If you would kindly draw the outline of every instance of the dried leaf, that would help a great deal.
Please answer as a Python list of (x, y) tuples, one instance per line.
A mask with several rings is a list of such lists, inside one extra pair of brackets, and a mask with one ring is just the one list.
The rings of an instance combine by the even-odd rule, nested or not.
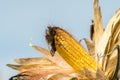
[(45, 78), (49, 75), (50, 76), (52, 74), (62, 73), (67, 75), (68, 74), (74, 73), (76, 72), (72, 69), (65, 69), (58, 66), (54, 64), (48, 65), (38, 64), (24, 65), (16, 65), (8, 64), (8, 66), (12, 68), (20, 71), (21, 73), (17, 75), (12, 77), (11, 80), (14, 78), (18, 78), (16, 79), (22, 78), (26, 80), (28, 79), (31, 80), (38, 80), (38, 77), (40, 79), (41, 78)]
[(46, 58), (42, 58), (41, 57), (37, 58), (21, 58), (15, 59), (15, 63), (16, 61), (17, 63), (22, 65), (35, 64), (52, 64), (53, 62)]
[(21, 72), (32, 70), (38, 69), (39, 70), (43, 70), (46, 69), (44, 70), (51, 69), (62, 69), (54, 64), (37, 64), (23, 65), (18, 65), (8, 64), (6, 65), (12, 68), (20, 71)]
[(120, 62), (120, 48), (118, 44), (108, 56), (108, 58), (106, 68), (105, 74), (110, 80), (114, 80), (118, 78), (118, 71), (120, 67), (119, 60)]
[(117, 26), (113, 28), (112, 33), (112, 35), (110, 37), (110, 41), (109, 42), (110, 46), (109, 47), (109, 51), (107, 52), (111, 51), (117, 42), (119, 40), (117, 40), (119, 36), (120, 33), (120, 14), (119, 13), (119, 18), (115, 18), (118, 19), (119, 19), (119, 20), (117, 20), (114, 22), (114, 26)]
[(104, 72), (99, 69), (97, 69), (96, 75), (96, 79), (99, 80), (109, 80), (104, 74)]
[[(70, 80), (75, 77), (69, 75), (63, 74), (58, 74), (54, 75), (47, 80)], [(77, 79), (77, 78), (76, 77), (76, 79)]]
[(87, 77), (85, 78), (91, 80), (96, 79), (96, 72), (92, 70), (85, 68), (80, 72), (83, 72), (81, 73)]
[[(67, 35), (67, 32), (63, 30), (59, 28), (58, 31), (58, 35), (54, 36), (53, 28), (49, 27), (52, 31), (46, 32), (46, 37), (48, 41), (51, 45), (52, 49), (51, 51), (54, 52), (57, 50), (61, 55), (61, 57), (58, 53), (53, 56), (51, 56), (50, 51), (43, 48), (42, 47), (31, 44), (31, 48), (32, 47), (42, 53), (45, 57), (46, 58), (27, 58), (15, 59), (15, 60), (19, 65), (8, 64), (7, 66), (8, 66), (21, 72), (17, 75), (10, 78), (10, 80), (79, 80), (77, 79), (84, 80), (118, 80), (118, 77), (120, 77), (120, 51), (119, 53), (120, 50), (118, 45), (120, 45), (120, 9), (118, 10), (112, 18), (107, 26), (106, 30), (103, 33), (103, 28), (102, 17), (100, 8), (98, 4), (99, 0), (94, 0), (94, 19), (92, 22), (92, 24), (90, 30), (90, 37), (92, 41), (91, 42), (87, 39), (85, 39), (85, 41), (86, 43), (91, 56), (84, 54), (85, 53), (86, 53), (83, 48), (78, 47), (78, 46), (77, 42), (74, 42), (74, 40), (72, 36), (68, 33)], [(96, 60), (92, 59), (90, 56), (97, 57), (99, 62), (99, 63), (93, 62)], [(75, 74), (75, 73), (78, 74), (74, 76), (70, 74)], [(102, 66), (102, 70), (104, 71), (101, 71), (101, 64)], [(117, 46), (118, 47), (114, 49), (115, 46)], [(74, 72), (76, 71), (78, 71), (78, 73)], [(80, 67), (82, 67), (81, 71), (80, 68)], [(73, 70), (73, 68), (76, 69), (74, 70)], [(81, 55), (78, 54), (80, 53)], [(65, 60), (62, 59), (64, 58)], [(67, 61), (68, 63), (65, 62)], [(91, 67), (90, 69), (88, 68)], [(60, 34), (59, 32), (60, 30)]]
[(9, 80), (78, 80), (78, 78), (73, 76), (74, 75), (71, 75), (63, 73), (55, 73), (51, 74), (43, 72), (39, 73), (38, 73), (34, 71), (26, 71), (24, 72), (23, 72), (17, 75), (10, 78)]
[(88, 52), (89, 50), (89, 54), (95, 59), (96, 55), (95, 54), (95, 48), (94, 43), (90, 41), (86, 38), (84, 38), (85, 42), (87, 46)]
[[(67, 73), (71, 72), (74, 72), (74, 70), (70, 68), (65, 69), (67, 68), (62, 68), (54, 64), (43, 64), (45, 65), (41, 64), (37, 64), (23, 65), (18, 65), (8, 64), (6, 65), (12, 68), (20, 71), (21, 72), (33, 70), (37, 70), (42, 72), (45, 71), (50, 72), (48, 71), (57, 72), (62, 72), (66, 73), (69, 72)], [(65, 70), (66, 72), (64, 72)]]
[(102, 17), (100, 8), (98, 2), (99, 4), (99, 0), (94, 0), (94, 30), (95, 36), (94, 34), (95, 38), (95, 54), (96, 52), (96, 47), (100, 39), (102, 34), (103, 34), (103, 28)]
[(40, 74), (42, 73), (38, 73), (35, 71), (27, 71), (23, 72), (17, 75), (10, 78), (9, 80), (48, 80), (46, 79), (48, 78), (44, 79), (44, 75), (45, 76), (49, 75), (44, 73)]
[[(43, 54), (43, 55), (54, 63), (58, 65), (63, 68), (71, 68), (73, 67), (69, 66), (69, 64), (65, 62), (66, 61), (62, 59), (64, 58), (60, 58), (62, 57), (58, 54), (54, 55), (54, 57), (51, 56), (50, 51), (47, 50), (39, 46), (33, 45), (30, 46), (32, 47)], [(65, 66), (64, 67), (64, 65), (65, 65)]]
[[(103, 61), (103, 57), (100, 56), (104, 56), (106, 53), (110, 48), (107, 46), (111, 46), (111, 44), (107, 44), (110, 42), (108, 41), (112, 41), (109, 39), (115, 39), (111, 37), (113, 36), (112, 35), (114, 34), (113, 30), (114, 31), (116, 32), (116, 28), (117, 28), (117, 35), (119, 33), (120, 29), (119, 30), (120, 26), (118, 26), (119, 21), (120, 22), (119, 18), (120, 20), (120, 16), (119, 13), (120, 15), (120, 10), (118, 10), (112, 18), (107, 26), (107, 27), (102, 36), (96, 48), (97, 49), (97, 53), (99, 58), (99, 62), (102, 66), (104, 62)], [(116, 34), (115, 38), (117, 36)], [(109, 49), (106, 49), (107, 47)], [(106, 51), (104, 50), (108, 50)]]

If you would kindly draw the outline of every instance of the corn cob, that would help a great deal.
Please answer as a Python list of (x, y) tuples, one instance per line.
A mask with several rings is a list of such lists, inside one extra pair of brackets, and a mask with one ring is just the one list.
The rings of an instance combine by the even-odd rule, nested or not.
[(95, 71), (96, 71), (97, 65), (96, 61), (86, 52), (80, 44), (80, 43), (77, 42), (69, 33), (62, 29), (58, 27), (48, 27), (48, 30), (46, 32), (46, 39), (51, 46), (52, 47), (51, 52), (52, 56), (54, 56), (56, 50), (60, 55), (61, 55), (66, 62), (70, 65), (78, 72), (82, 71), (85, 68)]

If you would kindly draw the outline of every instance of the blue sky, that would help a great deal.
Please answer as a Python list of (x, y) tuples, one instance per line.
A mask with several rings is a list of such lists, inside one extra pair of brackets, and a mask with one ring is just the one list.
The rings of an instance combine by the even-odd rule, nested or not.
[[(0, 0), (0, 56), (1, 54), (0, 59), (1, 59), (0, 64), (0, 75), (2, 75), (2, 80), (8, 80), (9, 77), (16, 74), (17, 72), (7, 67), (6, 66), (7, 63), (14, 63), (13, 59), (17, 58), (30, 57), (39, 57), (42, 55), (41, 54), (30, 47), (28, 46), (29, 42), (30, 42), (32, 42), (45, 48), (48, 48), (47, 44), (45, 40), (45, 30), (47, 27), (47, 25), (56, 25), (61, 27), (65, 29), (71, 33), (75, 38), (79, 40), (85, 37), (89, 37), (89, 26), (91, 22), (93, 14), (93, 9), (92, 3), (93, 5), (93, 0)], [(120, 8), (120, 1), (108, 0), (101, 0), (100, 4), (102, 11), (104, 22), (104, 26), (106, 26), (109, 20), (113, 15), (115, 11), (119, 8)], [(32, 37), (32, 41), (31, 41), (31, 37)]]

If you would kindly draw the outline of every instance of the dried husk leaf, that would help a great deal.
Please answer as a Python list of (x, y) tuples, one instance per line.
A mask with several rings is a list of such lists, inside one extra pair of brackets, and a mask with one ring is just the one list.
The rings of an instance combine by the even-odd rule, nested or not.
[(53, 66), (53, 64), (49, 65), (34, 64), (28, 65), (16, 65), (8, 64), (8, 66), (12, 68), (20, 71), (20, 72), (17, 76), (16, 74), (17, 78), (21, 77), (26, 80), (28, 79), (29, 80), (39, 80), (41, 78), (46, 78), (46, 77), (51, 75), (52, 74), (62, 73), (67, 75), (73, 73), (74, 73), (76, 72), (72, 69), (64, 69), (54, 64)]
[[(58, 66), (58, 65), (56, 65), (55, 63), (52, 63), (51, 61), (49, 62), (42, 61), (46, 63), (40, 63), (40, 64), (21, 64), (21, 65), (13, 65), (13, 64), (7, 64), (7, 66), (8, 66), (21, 72), (24, 72), (25, 71), (37, 70), (43, 72), (43, 71), (47, 71), (47, 72), (52, 71), (53, 72), (53, 71), (55, 72), (58, 71), (58, 72), (60, 71), (61, 73), (62, 71), (64, 72), (64, 71), (66, 71), (65, 73), (67, 73), (67, 72), (74, 72), (74, 70), (72, 68), (66, 68), (66, 67), (63, 68)], [(46, 59), (43, 59), (43, 60), (46, 60)], [(51, 63), (50, 62), (51, 62)]]
[(95, 60), (96, 55), (95, 54), (95, 48), (94, 43), (86, 38), (84, 38), (85, 42), (87, 46), (87, 48), (89, 52), (89, 53)]
[(96, 76), (96, 80), (109, 80), (104, 74), (104, 72), (99, 69), (97, 69)]
[(115, 29), (112, 30), (112, 35), (110, 36), (109, 43), (110, 45), (108, 50), (110, 50), (107, 52), (111, 51), (117, 42), (119, 40), (117, 40), (119, 36), (120, 32), (120, 17), (120, 15), (118, 19), (119, 19), (118, 21), (117, 19), (115, 23), (114, 21), (114, 26), (117, 26), (113, 28)]
[(42, 70), (55, 69), (61, 69), (61, 68), (54, 64), (37, 64), (23, 65), (18, 65), (8, 64), (6, 65), (21, 72), (32, 70), (33, 70), (37, 69), (41, 71)]
[[(84, 75), (88, 78), (84, 79), (80, 79), (81, 80), (108, 80), (107, 77), (110, 80), (116, 80), (118, 76), (119, 78), (120, 72), (120, 70), (118, 70), (120, 67), (120, 57), (119, 48), (112, 49), (116, 46), (119, 45), (120, 45), (120, 9), (118, 10), (112, 18), (107, 26), (107, 27), (103, 34), (103, 32), (102, 17), (100, 8), (98, 4), (98, 1), (100, 0), (94, 0), (94, 18), (93, 22), (91, 26), (90, 35), (92, 42), (91, 42), (87, 39), (85, 39), (88, 49), (91, 55), (94, 57), (95, 53), (96, 53), (99, 63), (97, 63), (103, 66), (103, 71), (102, 71), (98, 69), (97, 72), (93, 72), (85, 68), (83, 71)], [(31, 45), (32, 47), (42, 53), (46, 58), (28, 58), (16, 59), (15, 61), (21, 65), (18, 65), (8, 64), (8, 66), (21, 72), (17, 75), (12, 77), (10, 80), (14, 80), (12, 78), (23, 80), (23, 79), (26, 80), (78, 80), (78, 78), (71, 76), (70, 74), (75, 72), (61, 57), (59, 54), (54, 55), (54, 57), (53, 58), (50, 54), (50, 51), (43, 48), (39, 46), (33, 45)], [(79, 76), (79, 78), (81, 77), (78, 73), (77, 77)]]
[(53, 62), (46, 58), (44, 58), (38, 57), (40, 58), (21, 58), (15, 59), (15, 62), (22, 65), (35, 64), (52, 64)]
[(44, 79), (40, 79), (44, 76), (46, 75), (39, 74), (34, 71), (35, 72), (31, 71), (25, 71), (27, 72), (23, 72), (17, 75), (10, 78), (9, 80), (42, 80)]
[(78, 78), (73, 76), (73, 75), (66, 74), (62, 73), (50, 74), (45, 74), (44, 71), (42, 75), (42, 73), (38, 73), (34, 71), (25, 71), (27, 72), (23, 72), (15, 76), (11, 77), (11, 79), (9, 80), (78, 80)]
[(85, 67), (83, 71), (81, 71), (83, 75), (84, 75), (87, 77), (85, 78), (91, 80), (96, 79), (96, 72), (86, 68)]
[[(106, 75), (114, 80), (115, 79), (116, 80), (116, 78), (120, 78), (120, 72), (119, 74), (120, 70), (120, 33), (118, 33), (116, 40), (116, 41), (113, 46), (116, 47), (108, 54), (112, 54), (109, 56), (108, 55), (107, 67), (105, 73), (106, 71)], [(115, 51), (116, 51), (116, 52), (115, 53)], [(112, 57), (112, 58), (111, 59), (111, 57)]]
[(106, 67), (105, 75), (111, 80), (117, 79), (117, 75), (116, 72), (117, 74), (119, 63), (118, 65), (119, 61), (119, 56), (120, 52), (119, 51), (119, 47), (117, 45), (114, 50), (109, 54), (108, 54), (107, 58), (108, 58), (107, 62)]
[(64, 74), (57, 74), (55, 75), (54, 75), (47, 80), (74, 80), (72, 79), (77, 80), (78, 80), (77, 76), (76, 78), (72, 76)]
[[(17, 79), (18, 78), (22, 78), (21, 77), (25, 79), (26, 80), (26, 79), (33, 80), (38, 80), (38, 79), (42, 80), (42, 78), (46, 78), (48, 76), (52, 74), (62, 73), (64, 74), (68, 74), (75, 73), (75, 71), (70, 67), (66, 67), (67, 65), (70, 66), (67, 64), (66, 66), (66, 63), (64, 64), (65, 61), (63, 61), (63, 63), (61, 59), (61, 66), (57, 65), (58, 64), (60, 63), (59, 58), (59, 57), (58, 55), (56, 59), (56, 55), (55, 57), (51, 57), (51, 56), (48, 50), (45, 49), (34, 45), (35, 46), (31, 46), (38, 50), (42, 52), (45, 56), (49, 57), (48, 59), (46, 58), (25, 58), (15, 59), (16, 62), (20, 64), (20, 65), (7, 64), (7, 66), (8, 66), (21, 72), (21, 73), (17, 75)], [(40, 75), (39, 76), (39, 77), (36, 76)], [(54, 62), (51, 61), (53, 60)], [(12, 77), (15, 78), (16, 78), (16, 77)], [(12, 78), (10, 79), (12, 80)], [(23, 75), (24, 74), (26, 75)]]
[(118, 44), (119, 45), (118, 48), (118, 53), (119, 51), (118, 56), (118, 65), (119, 63), (118, 68), (117, 77), (120, 78), (120, 33), (118, 39), (118, 40), (116, 44), (117, 45)]
[[(39, 46), (34, 45), (30, 46), (32, 47), (43, 54), (43, 55), (54, 63), (61, 67), (66, 68), (72, 68), (69, 64), (64, 61), (62, 57), (58, 54), (54, 55), (54, 57), (51, 56), (50, 51), (46, 49)], [(65, 66), (64, 67), (64, 65), (65, 65)]]
[(96, 72), (86, 68), (85, 67), (82, 73), (86, 76), (86, 79), (80, 79), (83, 80), (108, 80), (106, 76), (105, 76), (103, 71), (102, 71), (98, 68)]
[[(21, 73), (17, 75), (17, 79), (21, 77), (25, 79), (26, 80), (26, 79), (33, 80), (38, 80), (38, 79), (42, 80), (43, 78), (47, 78), (46, 77), (51, 75), (52, 74), (62, 73), (67, 75), (68, 74), (74, 73), (75, 71), (70, 67), (67, 67), (67, 65), (70, 66), (67, 64), (66, 63), (64, 64), (65, 61), (62, 62), (62, 59), (60, 62), (59, 57), (59, 56), (56, 55), (55, 57), (51, 57), (51, 56), (48, 50), (45, 49), (34, 45), (35, 46), (31, 46), (38, 50), (42, 52), (46, 57), (48, 57), (48, 59), (46, 58), (25, 58), (15, 59), (16, 62), (20, 64), (20, 65), (7, 64), (7, 66), (8, 66), (21, 72)], [(60, 65), (62, 66), (57, 65), (58, 64), (60, 63), (61, 62), (61, 63)], [(40, 75), (39, 76), (39, 77), (36, 76)], [(45, 79), (47, 80), (49, 78)], [(54, 62), (51, 61), (53, 60)], [(15, 76), (14, 78), (16, 78)], [(23, 75), (24, 74), (26, 75)]]
[(103, 34), (103, 28), (102, 17), (100, 8), (98, 2), (99, 4), (99, 0), (94, 0), (94, 32), (95, 42), (94, 40), (95, 44), (95, 54), (96, 52), (96, 47), (100, 39), (102, 34)]
[[(117, 35), (116, 35), (113, 37), (114, 34), (118, 34), (120, 30), (120, 28), (119, 30), (120, 26), (118, 26), (118, 25), (120, 21), (119, 19), (120, 19), (119, 13), (120, 15), (120, 10), (118, 10), (112, 18), (107, 26), (107, 27), (102, 36), (96, 48), (97, 49), (97, 53), (99, 61), (99, 64), (104, 65), (103, 58), (102, 56), (106, 55), (108, 51), (110, 52), (109, 48), (110, 50), (109, 46), (113, 46), (112, 45), (108, 43), (112, 43), (110, 42), (114, 40), (115, 42), (114, 38), (115, 40), (115, 37), (119, 36)], [(117, 31), (116, 29), (117, 27)]]

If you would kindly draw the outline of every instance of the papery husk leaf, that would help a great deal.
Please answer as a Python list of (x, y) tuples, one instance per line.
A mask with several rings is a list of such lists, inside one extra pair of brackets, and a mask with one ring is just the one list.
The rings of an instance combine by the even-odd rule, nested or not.
[(119, 65), (120, 57), (120, 46), (119, 45), (115, 45), (117, 46), (112, 50), (114, 51), (112, 51), (108, 54), (108, 58), (106, 68), (105, 74), (110, 80), (114, 80), (118, 79), (118, 72), (120, 68), (120, 63)]
[(97, 69), (96, 76), (96, 80), (110, 80), (104, 75), (105, 73), (99, 69)]
[[(21, 72), (17, 75), (12, 77), (11, 80), (13, 80), (13, 78), (18, 78), (16, 79), (23, 78), (19, 80), (25, 79), (23, 80), (48, 80), (48, 77), (49, 79), (50, 75), (60, 73), (68, 75), (72, 73), (74, 73), (76, 72), (72, 69), (64, 69), (55, 65), (51, 64), (52, 65), (44, 65), (38, 64), (24, 65), (16, 65), (8, 64), (8, 66), (12, 68), (20, 71)], [(45, 78), (47, 79), (43, 79), (44, 78)]]
[(81, 72), (86, 76), (86, 79), (79, 79), (82, 80), (108, 80), (106, 76), (105, 76), (103, 71), (102, 71), (98, 68), (96, 72), (86, 68), (83, 68), (85, 69)]
[[(54, 63), (60, 66), (60, 67), (67, 68), (72, 68), (69, 64), (64, 61), (62, 57), (58, 54), (54, 55), (54, 57), (51, 56), (50, 51), (46, 49), (39, 46), (34, 45), (30, 46), (32, 47), (43, 54), (43, 55)], [(65, 65), (67, 66), (64, 66)]]
[(117, 68), (119, 68), (115, 71), (117, 71), (118, 69), (117, 76), (120, 80), (120, 40), (119, 42), (119, 49), (118, 53), (119, 51), (118, 56), (118, 63)]
[(52, 64), (53, 62), (46, 58), (44, 58), (38, 57), (40, 58), (21, 58), (15, 59), (15, 62), (22, 65), (35, 64)]
[(77, 79), (79, 78), (75, 77), (69, 75), (63, 74), (58, 74), (54, 75), (47, 80), (79, 80)]
[(99, 5), (99, 0), (94, 0), (94, 31), (95, 35), (94, 33), (95, 39), (94, 43), (95, 41), (95, 54), (96, 52), (96, 46), (97, 46), (102, 34), (103, 34), (103, 27), (102, 18), (101, 11)]
[(77, 77), (75, 77), (72, 75), (64, 73), (57, 73), (49, 74), (51, 73), (42, 72), (38, 73), (37, 71), (26, 71), (24, 72), (23, 72), (17, 75), (10, 78), (9, 80), (15, 80), (13, 79), (18, 80), (78, 80)]
[(38, 73), (38, 70), (34, 71), (36, 70), (32, 71), (28, 71), (22, 72), (17, 75), (10, 78), (9, 80), (48, 80), (49, 77), (46, 76), (49, 75), (49, 73), (43, 72)]
[(89, 50), (89, 54), (95, 59), (96, 55), (95, 54), (95, 49), (94, 42), (91, 41), (86, 38), (84, 38), (85, 42), (87, 46), (88, 52)]
[(18, 65), (8, 64), (6, 65), (21, 72), (32, 70), (39, 69), (37, 70), (42, 70), (47, 69), (45, 70), (50, 69), (62, 69), (54, 64), (37, 64), (23, 65)]
[(76, 72), (72, 69), (67, 69), (69, 68), (65, 69), (64, 69), (54, 64), (50, 64), (52, 65), (48, 64), (48, 65), (38, 64), (24, 65), (16, 65), (8, 64), (8, 66), (21, 72), (17, 75), (12, 77), (13, 78), (17, 78), (15, 77), (19, 78), (22, 77), (25, 79), (23, 80), (28, 80), (26, 79), (31, 80), (40, 80), (38, 79), (43, 80), (39, 78), (47, 78), (49, 76), (50, 78), (50, 75), (60, 73), (67, 74), (65, 75), (69, 74), (74, 73)]
[(91, 80), (96, 79), (96, 72), (86, 68), (83, 68), (85, 69), (81, 71), (83, 75), (84, 75), (88, 78), (87, 79)]
[(19, 74), (15, 76), (13, 76), (8, 80), (41, 80), (41, 78), (42, 76), (37, 74), (36, 72), (28, 71), (26, 72), (24, 72)]
[[(113, 37), (114, 36), (112, 35), (117, 33), (118, 34), (120, 30), (119, 28), (120, 26), (118, 26), (119, 21), (120, 22), (119, 18), (120, 19), (119, 13), (120, 15), (120, 10), (118, 10), (112, 18), (107, 26), (107, 27), (102, 36), (96, 48), (97, 50), (97, 52), (96, 52), (98, 56), (99, 62), (99, 64), (104, 65), (104, 63), (103, 58), (105, 57), (101, 57), (105, 55), (106, 55), (109, 50), (110, 52), (109, 48), (110, 49), (109, 47), (113, 45), (109, 44), (107, 43), (111, 43), (111, 40), (112, 42), (115, 38), (115, 37), (119, 36), (117, 35)], [(116, 29), (117, 27), (117, 31)]]
[[(83, 69), (83, 71), (81, 71), (82, 75), (78, 74), (78, 76), (76, 77), (70, 75), (70, 74), (75, 73), (77, 73), (70, 67), (75, 65), (71, 65), (71, 66), (63, 60), (59, 54), (55, 54), (54, 57), (51, 56), (50, 51), (39, 46), (33, 45), (30, 46), (32, 47), (43, 54), (46, 57), (44, 58), (26, 58), (18, 59), (14, 60), (20, 65), (7, 64), (9, 65), (6, 65), (21, 72), (17, 75), (12, 77), (10, 80), (13, 80), (13, 78), (23, 80), (23, 79), (26, 80), (75, 80), (79, 79), (77, 77), (84, 77), (85, 75), (85, 78), (79, 80), (115, 80), (119, 78), (120, 72), (119, 67), (120, 69), (120, 54), (118, 45), (120, 45), (120, 36), (119, 38), (120, 30), (120, 9), (118, 10), (112, 18), (107, 26), (107, 27), (103, 34), (103, 27), (101, 11), (99, 6), (98, 3), (99, 0), (94, 0), (94, 18), (93, 22), (91, 26), (90, 35), (92, 42), (91, 42), (87, 39), (85, 39), (86, 45), (87, 43), (88, 51), (89, 51), (91, 56), (94, 57), (97, 57), (98, 65), (100, 64), (100, 67), (102, 64), (102, 71), (99, 69), (95, 72), (92, 71), (87, 68)], [(113, 49), (116, 45), (118, 47), (114, 49)], [(74, 60), (73, 63), (79, 59), (78, 57), (77, 60)], [(72, 51), (74, 52), (74, 49), (72, 48), (73, 49)], [(95, 67), (98, 68), (98, 66)], [(84, 57), (83, 60), (85, 59)], [(73, 46), (72, 44), (71, 46)], [(96, 56), (95, 55), (96, 52)], [(80, 64), (79, 66), (81, 66)], [(72, 62), (72, 59), (71, 60)], [(108, 78), (110, 79), (107, 79)]]
[[(65, 73), (70, 72), (74, 72), (74, 70), (70, 68), (64, 69), (66, 68), (62, 68), (54, 64), (46, 64), (48, 65), (44, 64), (45, 65), (41, 64), (37, 64), (23, 65), (18, 65), (8, 64), (6, 65), (12, 68), (21, 72), (34, 70), (38, 70), (40, 72), (41, 70), (41, 72), (45, 71), (50, 72), (48, 71), (57, 72), (63, 72)], [(67, 72), (64, 72), (65, 70)]]
[(117, 42), (119, 40), (117, 40), (119, 36), (120, 32), (120, 14), (119, 12), (119, 17), (115, 19), (117, 20), (113, 23), (113, 26), (117, 26), (115, 27), (114, 27), (112, 31), (112, 35), (110, 37), (109, 45), (110, 44), (108, 51), (109, 50), (108, 52), (111, 51)]

